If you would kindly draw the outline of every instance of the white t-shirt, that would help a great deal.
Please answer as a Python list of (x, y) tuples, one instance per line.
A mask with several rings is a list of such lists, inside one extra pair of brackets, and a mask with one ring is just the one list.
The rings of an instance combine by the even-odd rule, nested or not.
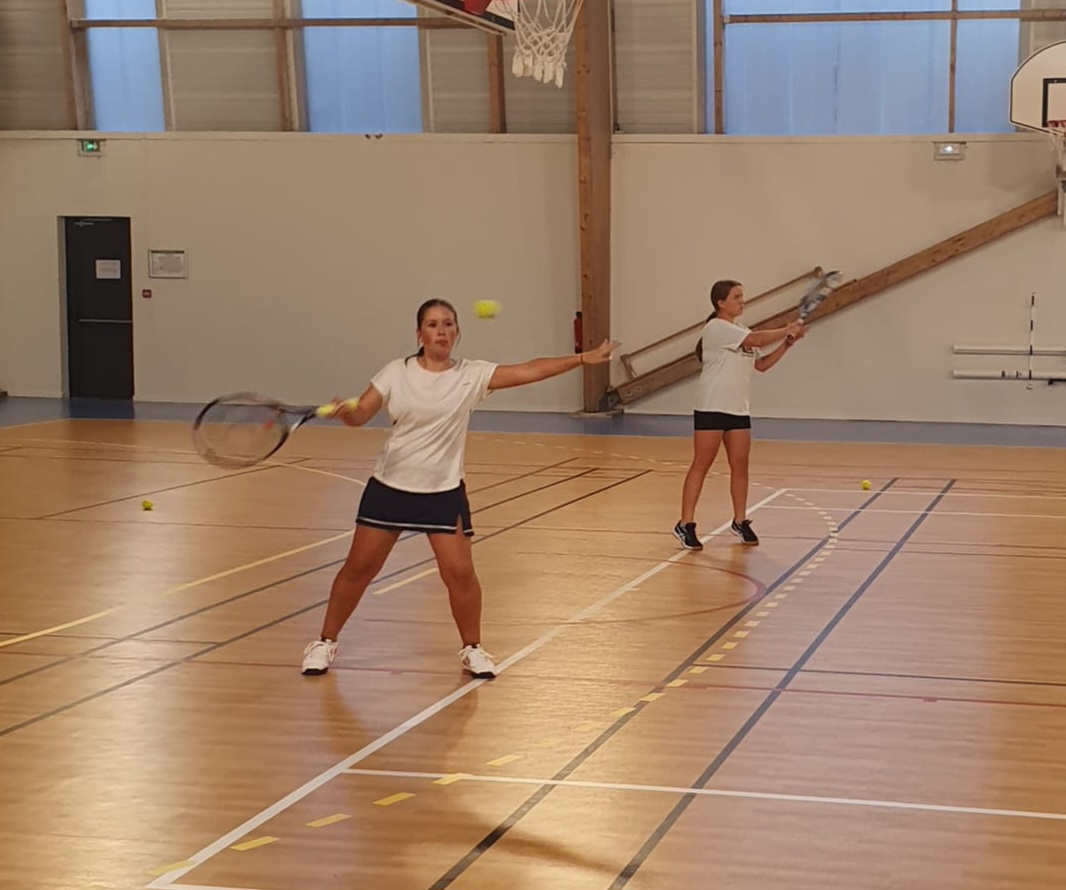
[(374, 471), (374, 477), (388, 486), (407, 491), (426, 493), (444, 491), (458, 487), (462, 481), (466, 439), (470, 414), (489, 393), (489, 383), (497, 365), (486, 361), (459, 360), (451, 369), (440, 372), (429, 371), (421, 367), (416, 358), (394, 360), (383, 367), (370, 382), (381, 395), (393, 427)]
[(741, 344), (751, 332), (749, 328), (715, 317), (705, 325), (702, 336), (703, 364), (696, 391), (695, 410), (745, 416), (750, 416), (749, 394), (751, 377), (755, 361), (762, 353), (758, 348), (742, 348)]

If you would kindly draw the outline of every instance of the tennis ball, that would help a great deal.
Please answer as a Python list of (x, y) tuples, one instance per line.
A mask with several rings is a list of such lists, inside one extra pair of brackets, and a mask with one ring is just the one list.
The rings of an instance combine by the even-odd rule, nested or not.
[(868, 480), (864, 480), (861, 484), (862, 490), (869, 490), (871, 487), (871, 482)]
[(142, 509), (146, 511), (153, 510), (154, 506), (153, 501), (146, 499), (142, 501)]
[(496, 301), (490, 300), (480, 300), (475, 302), (474, 307), (475, 313), (478, 318), (487, 319), (492, 319), (497, 315), (500, 309), (500, 305)]

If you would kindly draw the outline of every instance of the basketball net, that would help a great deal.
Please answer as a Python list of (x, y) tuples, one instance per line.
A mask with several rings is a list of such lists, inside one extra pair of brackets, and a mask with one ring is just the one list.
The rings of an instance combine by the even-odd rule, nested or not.
[(493, 5), (500, 8), (514, 19), (516, 44), (512, 67), (513, 74), (518, 77), (529, 76), (542, 83), (554, 81), (557, 87), (562, 87), (567, 63), (567, 51), (576, 20), (583, 0), (497, 0)]
[(1060, 180), (1066, 180), (1066, 120), (1048, 120), (1046, 127), (1046, 131), (1049, 137), (1050, 145), (1056, 160), (1056, 174)]

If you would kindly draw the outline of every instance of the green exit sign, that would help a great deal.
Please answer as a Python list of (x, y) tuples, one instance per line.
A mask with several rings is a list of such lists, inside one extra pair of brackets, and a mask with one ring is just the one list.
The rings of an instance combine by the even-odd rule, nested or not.
[(98, 156), (102, 154), (104, 145), (103, 141), (94, 139), (83, 139), (79, 141), (79, 154), (83, 156)]

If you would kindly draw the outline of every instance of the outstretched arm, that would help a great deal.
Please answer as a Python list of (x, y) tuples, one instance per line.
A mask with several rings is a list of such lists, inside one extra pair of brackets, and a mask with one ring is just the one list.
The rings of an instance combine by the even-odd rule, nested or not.
[(794, 339), (784, 339), (775, 349), (763, 356), (757, 359), (754, 366), (757, 371), (764, 372), (770, 370), (798, 340), (803, 338), (806, 333), (806, 329), (801, 326), (794, 336)]
[(596, 349), (573, 355), (535, 359), (519, 364), (497, 366), (491, 378), (489, 386), (490, 391), (529, 384), (557, 376), (577, 368), (584, 364), (598, 364), (609, 361), (612, 353), (620, 344), (615, 341), (606, 340)]
[(791, 335), (794, 339), (801, 338), (804, 326), (800, 320), (781, 328), (750, 332), (740, 345), (745, 348), (768, 346)]
[(358, 403), (354, 408), (347, 406), (342, 399), (334, 399), (333, 403), (336, 407), (334, 411), (330, 416), (340, 418), (346, 425), (356, 427), (363, 425), (369, 421), (381, 408), (383, 404), (382, 396), (374, 386), (370, 385), (359, 398)]

